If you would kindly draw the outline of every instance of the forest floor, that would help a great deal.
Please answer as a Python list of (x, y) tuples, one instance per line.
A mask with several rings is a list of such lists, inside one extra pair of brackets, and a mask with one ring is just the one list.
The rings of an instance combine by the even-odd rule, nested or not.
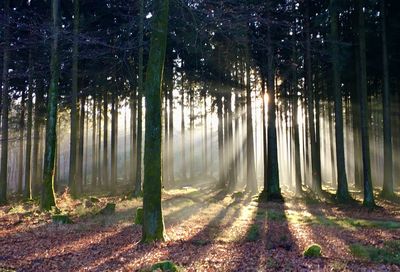
[[(185, 271), (400, 271), (400, 205), (390, 202), (378, 201), (380, 208), (371, 211), (358, 204), (342, 205), (308, 199), (291, 198), (283, 203), (259, 203), (256, 197), (240, 193), (225, 195), (209, 188), (198, 189), (188, 188), (182, 190), (172, 190), (164, 192), (163, 207), (166, 230), (166, 241), (158, 244), (141, 244), (141, 226), (134, 224), (135, 211), (141, 204), (141, 200), (104, 197), (96, 199), (70, 200), (66, 194), (59, 197), (58, 206), (62, 213), (68, 213), (73, 220), (72, 224), (53, 223), (51, 213), (41, 213), (34, 203), (23, 203), (2, 207), (0, 211), (0, 271), (141, 271), (162, 260), (171, 260)], [(322, 249), (322, 257), (304, 257), (303, 251), (312, 244), (319, 244)], [(112, 215), (98, 214), (99, 210), (110, 202), (116, 203), (116, 211)]]

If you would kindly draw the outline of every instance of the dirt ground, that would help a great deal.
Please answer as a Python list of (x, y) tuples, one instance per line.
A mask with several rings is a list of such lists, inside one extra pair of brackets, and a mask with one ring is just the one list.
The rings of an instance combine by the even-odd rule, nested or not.
[[(186, 271), (400, 271), (400, 266), (389, 260), (373, 261), (364, 255), (356, 256), (350, 248), (355, 245), (379, 249), (383, 249), (388, 241), (400, 242), (400, 208), (398, 204), (381, 201), (377, 202), (381, 207), (373, 211), (368, 210), (357, 204), (341, 205), (287, 198), (284, 203), (258, 203), (257, 198), (241, 193), (226, 195), (208, 188), (199, 189), (187, 188), (183, 190), (172, 190), (164, 193), (163, 206), (166, 231), (166, 241), (158, 244), (141, 244), (141, 226), (134, 224), (135, 211), (141, 204), (141, 200), (132, 200), (107, 197), (97, 199), (71, 200), (65, 194), (58, 199), (60, 211), (71, 216), (72, 224), (53, 223), (51, 213), (41, 213), (34, 203), (23, 203), (2, 207), (0, 211), (0, 271), (12, 270), (21, 271), (140, 271), (159, 261), (170, 260)], [(302, 252), (313, 244), (321, 245), (322, 256), (314, 258), (304, 257)], [(116, 203), (116, 213), (109, 215), (101, 215), (97, 212), (109, 202)], [(399, 258), (398, 253), (394, 258)]]

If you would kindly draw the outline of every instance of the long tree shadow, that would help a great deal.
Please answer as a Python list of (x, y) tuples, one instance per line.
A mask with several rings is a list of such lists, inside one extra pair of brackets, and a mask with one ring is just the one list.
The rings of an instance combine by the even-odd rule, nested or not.
[[(244, 195), (246, 196), (238, 197), (226, 207), (222, 207), (220, 211), (205, 225), (203, 229), (187, 240), (175, 242), (174, 244), (169, 246), (169, 253), (166, 257), (166, 259), (170, 259), (180, 263), (183, 266), (193, 265), (197, 261), (201, 260), (212, 248), (215, 243), (227, 243), (221, 240), (217, 240), (224, 230), (228, 230), (238, 218), (242, 208), (246, 207), (252, 200), (250, 195)], [(187, 252), (192, 252), (195, 251), (195, 254), (187, 254)]]
[[(243, 255), (236, 261), (237, 265), (232, 271), (262, 271), (269, 270), (273, 271), (280, 270), (291, 271), (296, 270), (294, 264), (290, 263), (290, 258), (282, 260), (282, 256), (288, 256), (288, 254), (295, 256), (296, 260), (300, 255), (300, 251), (290, 230), (288, 220), (286, 216), (284, 203), (276, 202), (265, 203), (259, 202), (252, 224), (249, 228), (246, 236), (246, 240), (243, 246), (247, 249), (242, 251)], [(247, 255), (251, 251), (251, 258)]]
[(62, 252), (59, 254), (49, 257), (44, 254), (17, 267), (16, 268), (21, 271), (47, 271), (51, 270), (64, 271), (76, 271), (83, 268), (90, 268), (92, 265), (97, 264), (115, 254), (122, 248), (128, 247), (135, 257), (139, 257), (144, 255), (146, 250), (141, 250), (138, 246), (140, 234), (140, 228), (129, 226), (122, 229), (113, 234), (106, 237), (97, 242), (89, 243), (82, 246), (84, 247), (75, 251), (71, 250), (67, 252)]

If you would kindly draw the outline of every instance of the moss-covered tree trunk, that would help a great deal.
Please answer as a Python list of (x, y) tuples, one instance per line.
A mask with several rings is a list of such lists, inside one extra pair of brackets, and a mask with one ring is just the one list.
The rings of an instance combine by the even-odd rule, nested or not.
[(335, 129), (336, 151), (337, 177), (337, 189), (336, 196), (339, 201), (345, 201), (350, 198), (347, 181), (345, 160), (344, 147), (344, 139), (343, 116), (343, 110), (340, 77), (339, 49), (338, 18), (338, 1), (334, 0), (330, 0), (331, 26), (331, 49), (332, 71), (332, 84), (334, 100), (335, 116)]
[(369, 138), (368, 129), (369, 117), (367, 101), (367, 74), (366, 51), (366, 39), (364, 17), (364, 0), (357, 0), (358, 18), (359, 41), (359, 45), (358, 56), (360, 63), (360, 109), (361, 130), (362, 148), (363, 174), (364, 196), (363, 204), (368, 207), (373, 207), (375, 205), (371, 175), (370, 157)]
[(43, 173), (43, 178), (41, 200), (41, 208), (45, 210), (49, 210), (56, 205), (55, 200), (54, 188), (55, 166), (56, 147), (57, 135), (57, 123), (58, 85), (60, 70), (58, 55), (59, 17), (59, 0), (51, 0), (52, 8), (52, 16), (53, 22), (52, 31), (53, 39), (51, 49), (51, 62), (50, 66), (51, 76), (48, 97), (48, 108), (46, 130), (46, 138)]
[(389, 198), (394, 195), (393, 174), (393, 165), (392, 142), (391, 115), (391, 102), (389, 83), (389, 68), (388, 55), (387, 42), (386, 19), (386, 10), (385, 1), (381, 0), (381, 26), (382, 50), (383, 92), (383, 127), (384, 133), (384, 178), (382, 195)]
[(145, 86), (146, 98), (146, 118), (144, 167), (143, 202), (143, 216), (142, 241), (149, 242), (164, 239), (164, 226), (161, 203), (162, 174), (161, 147), (161, 136), (162, 132), (161, 117), (161, 90), (167, 40), (169, 4), (169, 0), (156, 0), (154, 3), (154, 16), (152, 28), (149, 57), (147, 67)]

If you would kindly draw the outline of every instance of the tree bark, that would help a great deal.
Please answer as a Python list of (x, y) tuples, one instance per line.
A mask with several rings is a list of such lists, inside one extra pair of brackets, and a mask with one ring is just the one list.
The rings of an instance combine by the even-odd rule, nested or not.
[(360, 110), (361, 128), (362, 150), (363, 172), (364, 197), (363, 204), (368, 207), (374, 207), (375, 205), (371, 175), (369, 142), (368, 126), (369, 112), (368, 114), (367, 98), (368, 95), (367, 90), (367, 79), (366, 56), (366, 39), (365, 34), (364, 11), (363, 12), (364, 4), (364, 0), (357, 0), (358, 18), (359, 44), (358, 53), (358, 57), (360, 61), (360, 77), (361, 81), (360, 92)]
[(9, 84), (8, 72), (9, 62), (9, 46), (10, 42), (9, 38), (10, 34), (9, 26), (10, 22), (10, 0), (5, 0), (4, 7), (5, 16), (7, 25), (5, 25), (4, 30), (4, 37), (3, 62), (2, 81), (1, 118), (2, 118), (1, 125), (1, 151), (0, 174), (0, 205), (6, 204), (7, 200), (7, 192), (8, 160), (8, 125), (9, 103), (9, 92), (8, 94)]
[(74, 8), (73, 35), (72, 58), (72, 77), (71, 106), (71, 122), (70, 145), (70, 150), (69, 173), (69, 185), (71, 192), (72, 197), (78, 197), (77, 178), (78, 178), (77, 174), (78, 156), (77, 158), (78, 146), (78, 113), (77, 109), (78, 83), (78, 60), (79, 50), (78, 45), (79, 23), (80, 16), (79, 11), (79, 0), (74, 0)]
[(25, 200), (31, 199), (32, 195), (31, 174), (31, 162), (32, 140), (32, 107), (33, 85), (33, 79), (32, 81), (33, 72), (32, 53), (30, 50), (29, 55), (29, 85), (28, 89), (27, 110), (27, 130), (26, 143), (25, 166), (24, 189), (23, 195)]
[(383, 87), (383, 119), (384, 141), (384, 178), (382, 194), (385, 197), (389, 198), (394, 196), (393, 173), (393, 165), (392, 142), (391, 115), (391, 99), (389, 81), (389, 68), (388, 55), (387, 42), (386, 19), (386, 11), (385, 0), (381, 0), (381, 21), (382, 43), (382, 49)]
[(319, 147), (317, 144), (316, 133), (314, 119), (314, 97), (312, 79), (311, 54), (310, 16), (310, 11), (309, 13), (310, 5), (310, 1), (306, 0), (305, 21), (306, 48), (305, 53), (305, 89), (307, 96), (308, 123), (311, 146), (311, 160), (312, 180), (312, 184), (313, 190), (317, 193), (321, 193), (322, 189), (320, 158), (318, 155), (319, 151)]
[(56, 205), (55, 201), (54, 186), (54, 175), (56, 150), (57, 134), (56, 130), (57, 126), (58, 86), (60, 70), (58, 55), (59, 17), (59, 0), (51, 0), (52, 7), (53, 29), (52, 33), (53, 35), (53, 40), (51, 50), (51, 65), (50, 63), (51, 77), (48, 95), (48, 112), (46, 128), (46, 139), (44, 159), (43, 176), (41, 203), (41, 208), (45, 210), (49, 210)]
[(152, 25), (153, 29), (151, 36), (150, 49), (145, 82), (146, 98), (146, 118), (144, 168), (143, 201), (143, 216), (142, 241), (149, 242), (159, 240), (164, 240), (164, 225), (161, 204), (162, 171), (161, 148), (161, 136), (162, 132), (161, 117), (161, 90), (164, 64), (166, 51), (169, 7), (169, 0), (157, 0), (154, 2), (155, 6), (154, 20)]
[(337, 180), (337, 189), (336, 196), (339, 201), (346, 201), (350, 199), (347, 181), (345, 160), (344, 147), (343, 109), (342, 100), (340, 76), (339, 51), (338, 17), (338, 4), (336, 0), (331, 0), (330, 4), (331, 20), (331, 49), (333, 85), (333, 91), (335, 110), (335, 130), (336, 148)]

